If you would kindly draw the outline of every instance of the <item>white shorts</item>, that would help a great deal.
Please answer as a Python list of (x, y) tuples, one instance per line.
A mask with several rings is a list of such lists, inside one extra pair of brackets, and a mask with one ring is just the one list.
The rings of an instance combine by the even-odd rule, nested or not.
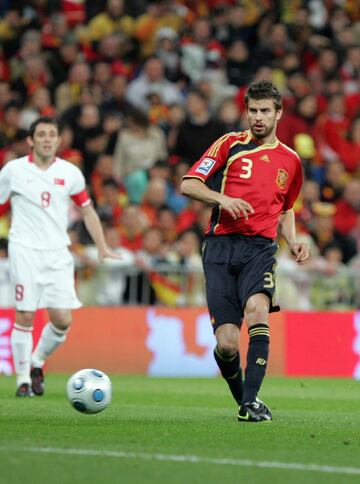
[(34, 311), (41, 308), (70, 309), (75, 309), (82, 306), (76, 295), (74, 279), (74, 262), (70, 252), (67, 248), (46, 251), (33, 249), (16, 244), (10, 243), (9, 248), (10, 269), (11, 279), (14, 290), (14, 300), (15, 308), (20, 311)]

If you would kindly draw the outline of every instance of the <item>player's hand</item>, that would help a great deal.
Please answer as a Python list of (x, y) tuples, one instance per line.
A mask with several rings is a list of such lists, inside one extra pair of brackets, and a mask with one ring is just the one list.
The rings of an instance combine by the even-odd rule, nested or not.
[(102, 262), (103, 262), (105, 258), (119, 259), (123, 259), (122, 258), (121, 254), (118, 253), (106, 246), (100, 249), (99, 249), (98, 253), (99, 261)]
[(229, 197), (224, 195), (220, 201), (221, 207), (229, 213), (234, 220), (236, 220), (243, 216), (247, 221), (250, 214), (254, 214), (254, 209), (249, 203), (242, 199)]
[(295, 257), (296, 261), (299, 265), (301, 265), (308, 259), (310, 254), (309, 249), (310, 251), (309, 245), (308, 245), (304, 243), (295, 243), (297, 242), (289, 244), (289, 248), (291, 252)]

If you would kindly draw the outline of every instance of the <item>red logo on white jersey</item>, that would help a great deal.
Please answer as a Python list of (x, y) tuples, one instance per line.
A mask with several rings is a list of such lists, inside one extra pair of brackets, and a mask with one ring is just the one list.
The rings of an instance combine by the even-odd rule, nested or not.
[(55, 184), (60, 185), (65, 185), (65, 181), (64, 179), (56, 178), (55, 177), (54, 182)]

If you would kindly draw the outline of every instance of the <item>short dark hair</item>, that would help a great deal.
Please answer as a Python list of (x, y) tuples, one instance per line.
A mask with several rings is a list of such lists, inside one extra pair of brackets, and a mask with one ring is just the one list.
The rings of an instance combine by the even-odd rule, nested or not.
[(42, 116), (35, 120), (30, 126), (28, 131), (28, 135), (32, 138), (33, 138), (35, 131), (37, 127), (40, 123), (49, 124), (55, 125), (57, 129), (60, 134), (60, 127), (58, 121), (54, 118), (47, 116)]
[(275, 106), (276, 111), (282, 109), (282, 103), (281, 96), (277, 88), (269, 81), (263, 80), (259, 80), (251, 83), (245, 95), (245, 103), (247, 107), (250, 99), (256, 100), (273, 99)]

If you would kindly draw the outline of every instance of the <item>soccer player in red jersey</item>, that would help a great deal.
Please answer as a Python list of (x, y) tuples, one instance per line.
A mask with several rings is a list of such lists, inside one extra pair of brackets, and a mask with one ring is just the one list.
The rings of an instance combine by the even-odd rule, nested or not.
[[(213, 355), (239, 407), (238, 421), (258, 422), (272, 419), (272, 412), (257, 396), (266, 371), (269, 349), (269, 313), (280, 310), (274, 301), (275, 284), (274, 269), (276, 262), (275, 255), (278, 248), (275, 239), (278, 233), (284, 238), (298, 263), (302, 265), (309, 255), (309, 246), (297, 242), (293, 206), (302, 185), (302, 168), (300, 159), (296, 153), (278, 140), (276, 136), (277, 123), (282, 114), (281, 96), (275, 86), (269, 81), (258, 81), (251, 84), (246, 93), (245, 100), (249, 130), (229, 133), (216, 140), (203, 155), (189, 170), (182, 183), (181, 189), (183, 194), (214, 206), (202, 250), (203, 263), (206, 281), (206, 292), (209, 311), (217, 343)], [(249, 343), (244, 381), (240, 364), (239, 347), (239, 336), (243, 317), (248, 327)]]

